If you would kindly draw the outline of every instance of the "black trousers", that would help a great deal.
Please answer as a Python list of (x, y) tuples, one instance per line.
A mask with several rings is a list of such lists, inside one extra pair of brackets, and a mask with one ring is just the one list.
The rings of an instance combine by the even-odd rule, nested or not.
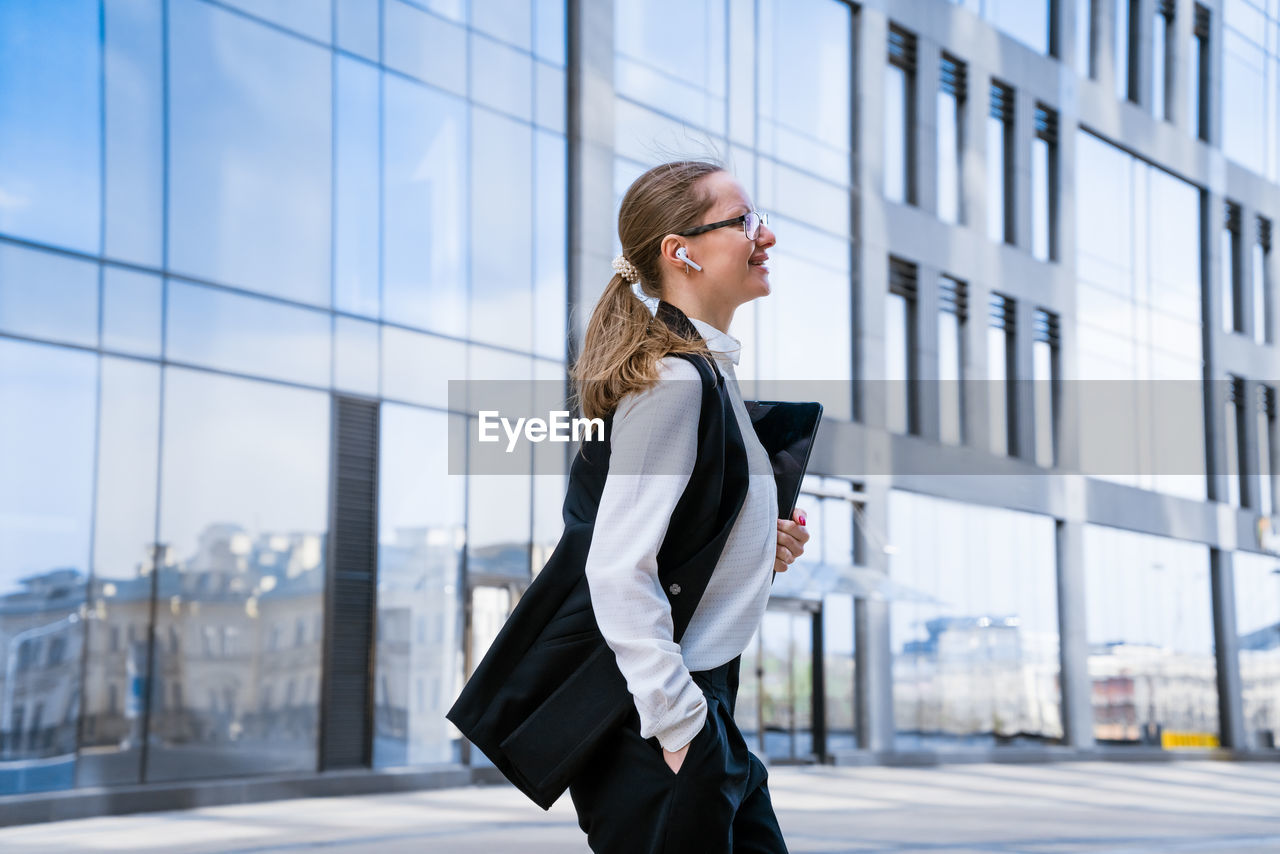
[(657, 738), (641, 738), (638, 712), (634, 710), (622, 725), (605, 741), (568, 789), (591, 850), (599, 854), (785, 854), (787, 849), (770, 800), (765, 766), (749, 749), (733, 718), (741, 656), (715, 669), (691, 674), (708, 700), (707, 721), (692, 741), (678, 773), (670, 771)]

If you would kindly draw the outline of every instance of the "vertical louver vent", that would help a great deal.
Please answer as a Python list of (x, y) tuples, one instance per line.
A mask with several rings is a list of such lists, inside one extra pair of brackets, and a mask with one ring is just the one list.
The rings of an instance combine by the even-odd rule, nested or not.
[(379, 415), (377, 403), (335, 395), (333, 406), (332, 496), (325, 643), (325, 688), (322, 700), (321, 770), (369, 766), (372, 738), (371, 692), (372, 648), (376, 601), (376, 524)]

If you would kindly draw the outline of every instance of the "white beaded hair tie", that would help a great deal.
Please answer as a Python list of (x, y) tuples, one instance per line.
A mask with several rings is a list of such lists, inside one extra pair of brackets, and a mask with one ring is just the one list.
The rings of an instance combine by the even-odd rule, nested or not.
[(627, 281), (634, 284), (640, 281), (640, 277), (638, 271), (634, 265), (622, 255), (618, 255), (612, 262), (612, 266), (613, 270)]

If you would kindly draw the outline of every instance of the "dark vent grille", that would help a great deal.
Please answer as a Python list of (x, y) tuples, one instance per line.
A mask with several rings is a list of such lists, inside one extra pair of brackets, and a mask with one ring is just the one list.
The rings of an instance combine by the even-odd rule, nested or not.
[(889, 32), (888, 54), (890, 63), (901, 67), (908, 71), (914, 71), (916, 67), (916, 39), (913, 34), (895, 25), (891, 25)]
[(334, 440), (332, 477), (334, 485), (330, 530), (331, 563), (328, 576), (325, 686), (321, 746), (321, 769), (368, 767), (371, 759), (372, 725), (371, 702), (372, 644), (376, 603), (376, 524), (379, 417), (376, 402), (336, 396), (333, 405)]
[(990, 326), (1003, 329), (1010, 333), (1014, 332), (1016, 328), (1016, 302), (1013, 298), (997, 293), (991, 293), (989, 308)]
[(917, 292), (918, 268), (916, 264), (902, 259), (890, 257), (889, 288), (890, 292), (914, 299)]
[(1258, 242), (1262, 247), (1265, 252), (1270, 252), (1272, 241), (1272, 225), (1271, 221), (1265, 218), (1259, 217), (1257, 221)]
[(962, 100), (966, 97), (967, 85), (967, 73), (965, 63), (944, 53), (941, 60), (941, 69), (940, 82), (942, 91), (954, 95), (957, 100)]
[(1196, 38), (1202, 40), (1207, 40), (1209, 37), (1210, 19), (1210, 12), (1208, 8), (1199, 4), (1195, 4), (1195, 9), (1193, 31)]
[(1239, 206), (1231, 202), (1226, 202), (1225, 207), (1224, 224), (1227, 229), (1234, 232), (1239, 232), (1241, 224), (1241, 212)]
[(1157, 4), (1157, 14), (1161, 15), (1170, 20), (1174, 19), (1175, 13), (1175, 3), (1171, 0), (1160, 0)]
[(967, 285), (962, 281), (945, 276), (941, 279), (940, 302), (940, 309), (945, 312), (955, 313), (962, 322), (967, 318), (968, 307), (967, 302)]
[(1005, 123), (1013, 123), (1013, 92), (1011, 88), (1000, 83), (992, 82), (990, 89), (990, 116), (999, 119)]
[(1056, 143), (1058, 138), (1058, 116), (1056, 111), (1042, 104), (1037, 104), (1035, 112), (1035, 132), (1038, 137), (1052, 143)]
[(1227, 402), (1240, 406), (1245, 401), (1245, 391), (1243, 378), (1229, 375), (1227, 387)]
[(1265, 413), (1268, 418), (1274, 418), (1276, 414), (1276, 392), (1274, 388), (1266, 385), (1258, 385), (1258, 405), (1261, 412)]
[(1057, 348), (1059, 344), (1059, 320), (1056, 314), (1043, 310), (1036, 310), (1034, 321), (1034, 340), (1049, 343), (1051, 347)]

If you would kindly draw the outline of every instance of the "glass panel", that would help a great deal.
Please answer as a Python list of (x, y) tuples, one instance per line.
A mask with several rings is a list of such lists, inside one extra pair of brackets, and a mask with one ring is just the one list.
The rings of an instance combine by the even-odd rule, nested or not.
[(414, 8), (398, 0), (385, 0), (383, 29), (385, 37), (384, 61), (387, 66), (461, 96), (465, 96), (467, 91), (466, 42), (465, 28)]
[(161, 338), (163, 286), (161, 277), (125, 269), (108, 266), (103, 269), (103, 297), (102, 348), (138, 355), (159, 358), (161, 354)]
[(473, 28), (521, 49), (527, 53), (532, 50), (533, 9), (531, 3), (526, 0), (471, 0), (471, 24)]
[(1114, 0), (1114, 19), (1113, 23), (1114, 45), (1114, 78), (1116, 97), (1120, 99), (1127, 99), (1129, 89), (1129, 40), (1130, 4), (1133, 0)]
[(541, 58), (561, 66), (566, 65), (566, 0), (535, 0), (534, 11), (534, 52)]
[(1167, 57), (1167, 49), (1168, 20), (1163, 13), (1157, 11), (1153, 20), (1151, 56), (1152, 66), (1152, 114), (1158, 119), (1166, 119), (1166, 105), (1165, 72)]
[(1033, 346), (1034, 394), (1035, 456), (1037, 465), (1047, 468), (1053, 466), (1055, 459), (1054, 410), (1053, 379), (1053, 356), (1051, 344), (1044, 341), (1035, 341)]
[[(1085, 380), (1120, 380), (1137, 383), (1165, 379), (1199, 380), (1203, 369), (1200, 348), (1200, 238), (1201, 192), (1198, 188), (1151, 166), (1081, 130), (1076, 135), (1077, 254), (1079, 319), (1076, 377)], [(1134, 402), (1134, 411), (1125, 416), (1136, 428), (1127, 436), (1084, 432), (1079, 443), (1086, 466), (1100, 448), (1114, 454), (1120, 442), (1128, 447), (1119, 453), (1135, 461), (1140, 454), (1169, 452), (1158, 415)], [(1100, 478), (1204, 501), (1208, 480), (1202, 476), (1133, 472), (1097, 474)], [(1184, 420), (1183, 431), (1201, 431), (1200, 419)], [(1198, 441), (1183, 432), (1178, 441)], [(1092, 423), (1086, 411), (1080, 423)]]
[(1006, 33), (1041, 54), (1048, 54), (1049, 16), (1049, 0), (985, 0), (985, 17)]
[(334, 307), (338, 310), (375, 317), (379, 317), (379, 166), (380, 150), (379, 127), (379, 71), (365, 63), (339, 56), (336, 61), (337, 92), (335, 138)]
[(956, 98), (953, 94), (939, 91), (937, 101), (937, 159), (938, 215), (943, 221), (954, 223), (959, 222), (960, 194), (959, 110)]
[(50, 339), (94, 348), (98, 341), (98, 265), (57, 253), (33, 250), (0, 241), (0, 330), (18, 335)]
[(472, 0), (411, 0), (417, 5), (433, 12), (441, 16), (449, 18), (460, 23), (465, 23), (468, 16), (468, 9)]
[[(769, 250), (774, 292), (769, 298), (768, 308), (755, 314), (739, 312), (731, 332), (743, 341), (743, 360), (737, 371), (741, 382), (754, 379), (787, 381), (803, 375), (806, 380), (838, 380), (822, 388), (830, 395), (823, 401), (825, 418), (851, 418), (851, 400), (846, 383), (852, 378), (852, 359), (850, 291), (851, 250), (847, 239), (840, 239), (791, 219), (771, 216), (769, 227), (778, 235), (778, 243)], [(803, 367), (798, 367), (794, 341), (805, 341)], [(818, 314), (811, 310), (817, 299), (827, 308)], [(778, 284), (803, 282), (803, 288)], [(758, 358), (758, 371), (750, 364)], [(752, 304), (743, 309), (756, 310)]]
[(1223, 58), (1221, 95), (1222, 99), (1222, 148), (1226, 155), (1259, 175), (1266, 174), (1267, 147), (1276, 144), (1268, 122), (1276, 108), (1266, 98), (1266, 73), (1269, 56), (1264, 43), (1266, 27), (1265, 15), (1244, 3), (1233, 3), (1224, 5)]
[(374, 62), (379, 60), (379, 6), (366, 0), (335, 0), (335, 12), (336, 41), (339, 48), (356, 53)]
[[(534, 575), (541, 570), (559, 542), (564, 529), (563, 512), (572, 447), (557, 443), (538, 443), (533, 446), (534, 468), (533, 487), (533, 549), (531, 557), (531, 568)], [(534, 363), (537, 399), (555, 403), (557, 408), (569, 408), (563, 405), (564, 393), (555, 390), (564, 388), (565, 374), (563, 364), (540, 361)]]
[(794, 666), (796, 662), (793, 634), (790, 627), (795, 615), (780, 611), (765, 611), (758, 632), (762, 640), (759, 666), (761, 674), (759, 701), (762, 726), (762, 751), (770, 758), (795, 756), (793, 737), (798, 715), (797, 700), (794, 694)]
[(1237, 331), (1239, 327), (1239, 314), (1236, 310), (1236, 292), (1238, 288), (1238, 275), (1235, 259), (1237, 241), (1235, 232), (1229, 227), (1224, 226), (1220, 234), (1220, 251), (1222, 262), (1221, 295), (1221, 309), (1223, 329), (1228, 332)]
[(962, 327), (956, 313), (944, 311), (940, 313), (938, 327), (939, 377), (940, 441), (949, 444), (961, 444), (963, 435), (962, 385)]
[(529, 126), (480, 109), (473, 109), (471, 176), (471, 258), (472, 280), (471, 338), (524, 351), (532, 350), (533, 291), (530, 276), (530, 259), (533, 253), (532, 130)]
[(908, 124), (908, 77), (905, 70), (895, 64), (886, 67), (884, 172), (885, 178), (885, 196), (893, 202), (906, 203), (907, 171), (907, 148), (910, 131)]
[(1280, 664), (1280, 646), (1276, 642), (1277, 627), (1280, 623), (1280, 572), (1276, 557), (1236, 551), (1232, 556), (1234, 575), (1234, 594), (1243, 708), (1245, 747), (1255, 749), (1275, 749), (1280, 746)]
[(506, 45), (473, 33), (470, 37), (471, 98), (476, 102), (524, 120), (532, 122), (532, 108), (534, 73), (533, 63), (529, 55)]
[(97, 255), (101, 248), (101, 61), (99, 3), (89, 0), (50, 3), (45, 0), (8, 0), (0, 5), (0, 126), (11, 130), (0, 135), (0, 232)]
[(1259, 498), (1258, 512), (1264, 516), (1270, 516), (1273, 511), (1273, 475), (1271, 461), (1274, 420), (1264, 409), (1256, 413), (1256, 423), (1258, 456), (1256, 481)]
[(889, 603), (897, 750), (940, 750), (1061, 743), (1064, 736), (1061, 707), (1054, 519), (1018, 511), (981, 507), (895, 490), (889, 493), (889, 571), (899, 595)]
[(338, 316), (334, 322), (334, 389), (372, 396), (379, 395), (379, 338), (380, 328), (379, 324)]
[(910, 312), (907, 298), (899, 294), (889, 293), (886, 298), (885, 340), (886, 344), (885, 366), (886, 428), (895, 433), (907, 433), (909, 422), (909, 370)]
[(84, 606), (90, 556), (92, 511), (97, 358), (91, 354), (55, 347), (0, 339), (0, 447), (22, 451), (0, 454), (0, 572), (0, 639), (6, 652), (4, 669), (0, 671), (0, 793), (9, 794), (65, 788), (72, 786), (76, 760)]
[[(715, 133), (723, 133), (725, 129), (725, 71), (726, 65), (724, 0), (616, 0), (614, 11), (614, 85), (619, 95), (662, 112), (680, 122)], [(672, 22), (686, 22), (686, 38), (671, 38)], [(689, 62), (691, 42), (696, 45), (698, 61)]]
[(327, 43), (330, 39), (331, 21), (331, 0), (223, 0), (227, 5), (240, 8), (249, 13), (287, 28), (313, 39)]
[[(724, 149), (724, 139), (712, 134), (690, 129), (687, 123), (641, 107), (630, 101), (620, 98), (615, 101), (615, 151), (618, 156), (627, 158), (638, 164), (654, 165), (677, 156), (709, 157)], [(636, 169), (637, 176), (643, 169)]]
[(566, 359), (567, 251), (567, 149), (564, 137), (537, 130), (534, 134), (534, 169), (533, 173), (534, 235), (533, 243), (534, 263), (533, 342), (535, 353), (562, 361)]
[(1076, 0), (1077, 6), (1075, 18), (1077, 26), (1076, 33), (1076, 69), (1079, 75), (1086, 78), (1094, 77), (1091, 63), (1092, 49), (1092, 36), (1093, 0)]
[(331, 282), (331, 56), (328, 51), (212, 5), (186, 2), (173, 4), (169, 14), (170, 114), (169, 260), (173, 271), (314, 304), (329, 306)]
[(1266, 282), (1269, 257), (1262, 244), (1254, 241), (1252, 251), (1252, 308), (1254, 332), (1253, 336), (1256, 343), (1263, 344), (1269, 340), (1268, 329), (1270, 324), (1268, 312), (1268, 296)]
[(1005, 135), (1005, 125), (999, 118), (988, 116), (986, 125), (987, 129), (986, 151), (987, 161), (987, 184), (988, 236), (992, 241), (1001, 242), (1005, 240), (1006, 231), (1005, 218), (1006, 190), (1005, 181), (1007, 165), (1005, 159), (1006, 146)]
[(1050, 227), (1052, 216), (1050, 205), (1050, 165), (1051, 155), (1049, 143), (1043, 139), (1037, 138), (1032, 140), (1031, 163), (1032, 218), (1032, 256), (1044, 262), (1050, 260)]
[(1012, 451), (1009, 442), (1009, 424), (1007, 406), (1008, 378), (1007, 352), (1008, 342), (1006, 330), (989, 325), (987, 339), (988, 381), (987, 385), (990, 445), (991, 453), (1004, 456)]
[(1188, 49), (1188, 67), (1189, 71), (1188, 92), (1188, 122), (1191, 135), (1195, 138), (1201, 137), (1202, 92), (1201, 85), (1203, 64), (1202, 41), (1193, 33), (1190, 38)]
[(566, 128), (567, 92), (566, 74), (564, 70), (539, 62), (534, 62), (535, 90), (535, 120), (538, 125), (563, 134)]
[(229, 371), (327, 387), (330, 383), (330, 317), (325, 313), (232, 293), (218, 288), (189, 284), (171, 280), (168, 285), (166, 357), (175, 361), (204, 365)]
[[(759, 22), (755, 37), (743, 45), (731, 44), (733, 53), (748, 52), (753, 41), (758, 40), (755, 50), (747, 56), (746, 73), (757, 89), (760, 152), (840, 184), (850, 184), (852, 44), (849, 6), (824, 0), (763, 0), (759, 5)], [(743, 87), (730, 80), (730, 90)]]
[[(151, 588), (156, 530), (156, 499), (160, 413), (160, 367), (126, 359), (102, 359), (101, 415), (98, 460), (93, 579), (88, 621), (88, 647), (83, 690), (85, 704), (77, 785), (88, 786), (141, 782), (141, 750), (147, 689), (147, 641), (150, 629)], [(173, 637), (157, 637), (157, 643), (172, 647)]]
[(465, 240), (467, 217), (467, 106), (464, 101), (387, 74), (384, 79), (384, 143), (383, 319), (460, 336), (466, 334), (467, 300)]
[(825, 697), (827, 750), (857, 749), (856, 704), (856, 660), (854, 644), (854, 598), (846, 595), (828, 595), (823, 600), (824, 655), (823, 670)]
[(139, 2), (104, 4), (105, 19), (106, 253), (110, 257), (158, 268), (162, 259), (163, 182), (163, 99), (162, 22), (160, 0), (143, 0)]
[(1210, 600), (1208, 548), (1202, 545), (1086, 524), (1083, 537), (1087, 627), (1095, 738), (1100, 745), (1162, 745), (1162, 735), (1171, 732), (1218, 737), (1218, 703)]
[[(765, 157), (757, 157), (757, 188), (755, 204), (770, 214), (770, 228), (777, 234), (785, 219), (800, 222), (819, 229), (831, 236), (847, 238), (850, 232), (849, 190), (813, 177), (809, 174)], [(836, 252), (833, 258), (813, 258), (830, 266), (841, 266), (845, 262), (841, 252)], [(785, 278), (774, 276), (773, 281), (785, 281)]]
[(459, 761), (460, 734), (444, 717), (460, 688), (460, 559), (465, 540), (463, 478), (448, 476), (446, 456), (440, 450), (447, 446), (448, 417), (460, 417), (384, 403), (381, 410), (378, 515), (379, 522), (374, 761), (376, 767)]
[(466, 379), (468, 345), (461, 342), (432, 335), (413, 332), (385, 325), (382, 331), (382, 394), (386, 397), (407, 402), (444, 408), (448, 406), (448, 381)]
[[(502, 575), (525, 581), (531, 576), (531, 537), (532, 517), (530, 476), (523, 474), (470, 474), (468, 478), (467, 504), (468, 508), (468, 571), (490, 575)], [(466, 429), (475, 430), (475, 422), (472, 418)], [(529, 453), (518, 449), (515, 453)]]
[(159, 571), (155, 645), (146, 776), (149, 781), (315, 770), (316, 765), (329, 476), (330, 394), (176, 368), (166, 368), (159, 538), (166, 553)]

